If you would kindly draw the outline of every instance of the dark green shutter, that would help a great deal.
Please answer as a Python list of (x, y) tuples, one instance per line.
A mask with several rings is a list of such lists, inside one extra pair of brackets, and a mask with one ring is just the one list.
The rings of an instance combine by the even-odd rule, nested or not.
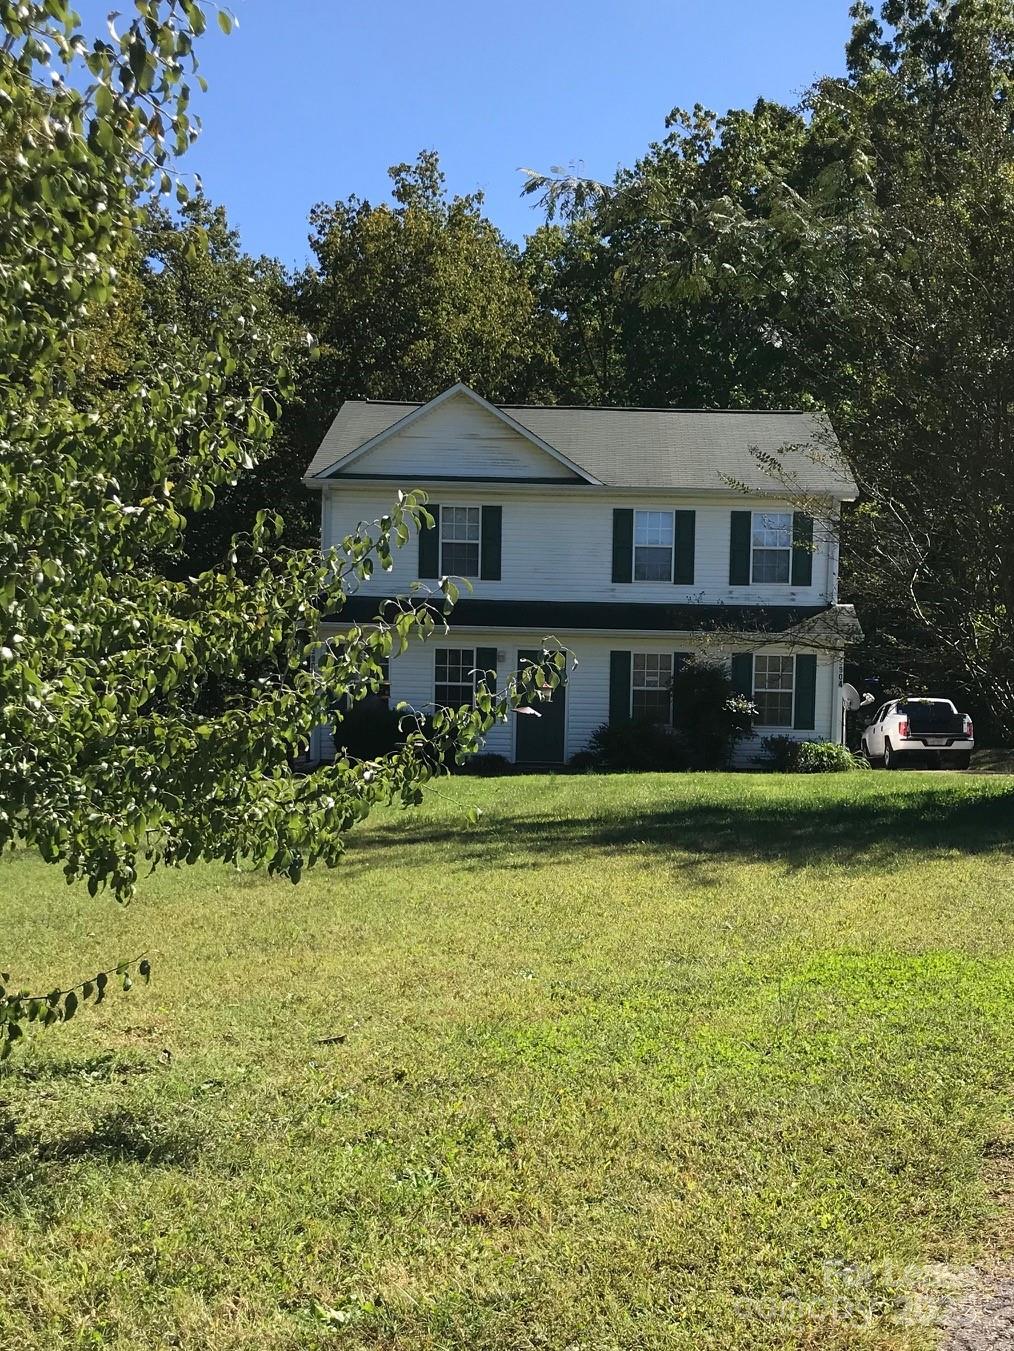
[(495, 693), (496, 685), (497, 651), (496, 647), (478, 647), (475, 652), (476, 678), (477, 683), (481, 680), (485, 680), (491, 693)]
[(609, 725), (616, 725), (630, 720), (631, 712), (631, 668), (632, 662), (631, 653), (626, 651), (611, 651), (610, 656), (609, 695)]
[(732, 511), (731, 516), (729, 582), (731, 586), (746, 586), (750, 584), (752, 513), (748, 511)]
[(791, 572), (791, 585), (798, 587), (809, 587), (812, 582), (813, 560), (813, 519), (805, 513), (795, 512), (793, 516), (793, 538)]
[(485, 580), (501, 580), (502, 506), (482, 506), (481, 511), (481, 546), (480, 579)]
[(421, 527), (419, 534), (418, 578), (436, 578), (440, 576), (440, 528), (440, 506), (433, 504), (427, 504), (427, 509), (435, 520), (432, 528)]
[(795, 659), (795, 688), (793, 725), (795, 729), (812, 730), (815, 726), (816, 686), (816, 672), (817, 660), (815, 654), (798, 654)]
[(733, 687), (736, 693), (752, 700), (753, 696), (753, 670), (754, 666), (753, 653), (732, 653), (731, 664), (731, 676)]
[(630, 583), (632, 579), (633, 555), (633, 509), (613, 509), (612, 557), (612, 582), (617, 583)]
[(692, 510), (676, 510), (675, 515), (675, 552), (674, 583), (688, 585), (694, 583), (695, 559), (695, 527), (696, 513)]
[[(692, 654), (687, 652), (674, 652), (672, 655), (672, 669), (674, 682), (687, 662), (691, 660)], [(675, 688), (673, 694), (672, 719), (675, 726), (676, 718), (676, 711)]]

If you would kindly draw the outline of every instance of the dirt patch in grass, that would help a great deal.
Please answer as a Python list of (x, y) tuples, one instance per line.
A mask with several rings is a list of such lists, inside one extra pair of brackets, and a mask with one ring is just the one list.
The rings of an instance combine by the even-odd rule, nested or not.
[(944, 1319), (941, 1351), (1002, 1351), (1014, 1347), (1014, 1268), (990, 1273), (978, 1273), (978, 1278), (966, 1294), (956, 1301)]

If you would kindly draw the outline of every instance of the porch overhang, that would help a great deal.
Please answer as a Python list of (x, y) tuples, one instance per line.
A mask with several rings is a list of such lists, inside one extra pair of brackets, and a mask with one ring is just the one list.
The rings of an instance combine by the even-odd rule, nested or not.
[(446, 615), (441, 596), (391, 598), (357, 595), (349, 598), (341, 612), (326, 618), (325, 624), (368, 624), (379, 617), (392, 619), (397, 610), (430, 606), (436, 619), (458, 630), (499, 630), (560, 635), (564, 633), (666, 634), (723, 636), (732, 641), (745, 641), (760, 635), (816, 647), (841, 647), (861, 640), (862, 632), (853, 606), (758, 606), (680, 603), (671, 604), (460, 599)]

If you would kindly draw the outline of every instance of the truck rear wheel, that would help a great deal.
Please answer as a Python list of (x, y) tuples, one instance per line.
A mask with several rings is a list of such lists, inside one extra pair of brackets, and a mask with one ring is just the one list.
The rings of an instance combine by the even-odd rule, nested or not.
[(889, 739), (885, 741), (883, 761), (884, 770), (897, 770), (900, 766), (899, 758), (894, 751)]
[(970, 768), (971, 753), (967, 751), (959, 751), (950, 753), (946, 760), (947, 767), (957, 770), (966, 770)]

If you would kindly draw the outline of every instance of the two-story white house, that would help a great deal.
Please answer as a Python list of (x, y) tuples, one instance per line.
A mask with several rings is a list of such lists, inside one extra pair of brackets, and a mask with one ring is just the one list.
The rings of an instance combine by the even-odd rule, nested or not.
[[(834, 526), (841, 504), (857, 494), (826, 420), (810, 413), (548, 406), (494, 406), (459, 384), (427, 403), (345, 402), (303, 479), (322, 496), (322, 538), (325, 549), (389, 510), (397, 489), (425, 489), (436, 524), (396, 553), (393, 572), (377, 572), (324, 633), (375, 617), (385, 597), (407, 594), (413, 582), (460, 576), (470, 583), (450, 615), (450, 630), (391, 659), (390, 698), (422, 710), (469, 701), (476, 670), (495, 669), (502, 680), (553, 639), (575, 658), (567, 678), (538, 718), (519, 715), (488, 733), (486, 750), (520, 763), (560, 765), (585, 746), (602, 723), (641, 717), (670, 721), (672, 674), (692, 655), (728, 663), (737, 688), (757, 702), (760, 726), (740, 758), (751, 759), (766, 734), (841, 740), (844, 647), (861, 636), (852, 607), (837, 604), (838, 549)], [(314, 749), (321, 758), (334, 751), (326, 731)]]

